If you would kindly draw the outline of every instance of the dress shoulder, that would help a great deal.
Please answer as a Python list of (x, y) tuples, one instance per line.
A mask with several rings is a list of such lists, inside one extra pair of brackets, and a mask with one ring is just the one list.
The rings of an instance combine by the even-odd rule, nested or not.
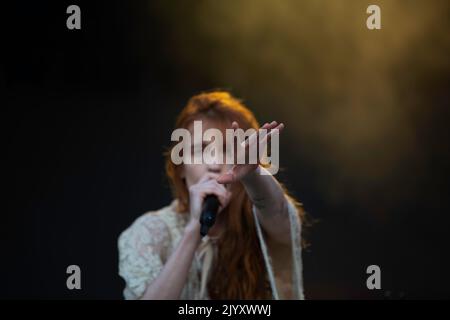
[(174, 203), (157, 211), (148, 212), (139, 217), (124, 231), (120, 235), (118, 240), (119, 260), (119, 275), (125, 280), (126, 284), (124, 291), (124, 297), (127, 299), (137, 299), (142, 296), (146, 288), (159, 274), (169, 254), (174, 238), (178, 238), (185, 218), (174, 210)]

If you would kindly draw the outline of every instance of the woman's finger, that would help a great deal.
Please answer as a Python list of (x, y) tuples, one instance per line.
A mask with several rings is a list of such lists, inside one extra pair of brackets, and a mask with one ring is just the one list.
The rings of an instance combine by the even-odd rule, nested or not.
[(235, 182), (235, 176), (233, 172), (233, 171), (230, 170), (230, 171), (220, 176), (217, 180), (218, 183), (221, 184), (230, 184)]
[(219, 182), (215, 179), (211, 180), (209, 180), (202, 183), (198, 184), (198, 190), (200, 190), (202, 192), (206, 189), (210, 190), (213, 189), (217, 191), (218, 193), (222, 193), (224, 194), (228, 192), (227, 188), (222, 184), (218, 183)]
[(224, 208), (228, 203), (231, 193), (228, 191), (223, 192), (222, 190), (216, 187), (209, 186), (204, 188), (201, 192), (201, 196), (203, 199), (208, 195), (212, 195), (210, 194), (217, 196), (218, 199), (222, 208)]
[(219, 177), (219, 174), (215, 173), (213, 173), (209, 172), (205, 174), (198, 180), (197, 184), (205, 182), (205, 181), (214, 180)]
[(273, 129), (272, 129), (262, 138), (261, 143), (264, 143), (262, 144), (269, 142), (271, 139), (272, 135), (275, 131), (272, 130), (278, 130), (278, 133), (280, 133), (284, 128), (285, 127), (283, 123), (281, 123), (278, 125)]
[(217, 179), (213, 179), (215, 180), (210, 180), (204, 183), (205, 186), (211, 186), (217, 188), (219, 188), (220, 191), (225, 193), (227, 190), (223, 184), (218, 183)]
[(258, 129), (258, 132), (254, 134), (244, 141), (246, 143), (242, 146), (244, 146), (248, 149), (250, 145), (257, 143), (258, 140), (263, 141), (265, 140), (263, 139), (269, 135), (270, 135), (271, 130), (276, 129), (281, 127), (281, 129), (285, 126), (282, 124), (278, 124), (277, 121), (273, 121), (270, 123), (266, 123), (259, 129), (263, 129), (268, 131), (268, 133), (264, 135), (263, 136), (259, 130)]
[(270, 129), (274, 128), (278, 125), (277, 121), (272, 121), (269, 126)]

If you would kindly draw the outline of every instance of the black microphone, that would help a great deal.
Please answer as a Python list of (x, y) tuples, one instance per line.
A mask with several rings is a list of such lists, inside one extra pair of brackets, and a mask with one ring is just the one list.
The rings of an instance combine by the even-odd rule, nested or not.
[(203, 238), (208, 232), (210, 228), (214, 225), (216, 217), (219, 207), (220, 203), (216, 195), (209, 194), (205, 197), (200, 218), (200, 222), (201, 226), (200, 233)]

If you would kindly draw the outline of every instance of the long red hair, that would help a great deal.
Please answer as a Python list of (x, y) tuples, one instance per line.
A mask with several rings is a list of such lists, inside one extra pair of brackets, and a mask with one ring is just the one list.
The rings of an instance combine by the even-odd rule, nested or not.
[[(272, 299), (263, 257), (258, 238), (250, 200), (241, 183), (234, 183), (232, 187), (232, 198), (229, 204), (222, 213), (226, 220), (224, 232), (218, 241), (218, 253), (208, 285), (208, 292), (211, 299)], [(237, 121), (240, 127), (245, 130), (251, 128), (258, 129), (259, 125), (253, 113), (240, 101), (227, 92), (221, 91), (214, 91), (193, 96), (178, 116), (175, 128), (188, 128), (189, 124), (196, 119), (203, 118), (228, 122)], [(187, 187), (180, 173), (181, 165), (175, 165), (170, 159), (170, 149), (166, 155), (166, 172), (175, 197), (178, 201), (177, 211), (181, 214), (186, 214), (189, 209), (189, 197)]]

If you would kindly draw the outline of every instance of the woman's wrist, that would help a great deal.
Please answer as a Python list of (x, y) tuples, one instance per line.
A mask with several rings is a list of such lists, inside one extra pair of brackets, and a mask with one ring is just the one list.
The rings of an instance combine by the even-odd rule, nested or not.
[(192, 220), (186, 225), (184, 233), (185, 237), (186, 237), (199, 244), (201, 240), (200, 229), (200, 224), (198, 221)]
[(259, 164), (255, 169), (251, 171), (241, 179), (241, 182), (245, 185), (247, 185), (257, 183), (259, 177), (257, 176), (261, 175), (261, 167)]

